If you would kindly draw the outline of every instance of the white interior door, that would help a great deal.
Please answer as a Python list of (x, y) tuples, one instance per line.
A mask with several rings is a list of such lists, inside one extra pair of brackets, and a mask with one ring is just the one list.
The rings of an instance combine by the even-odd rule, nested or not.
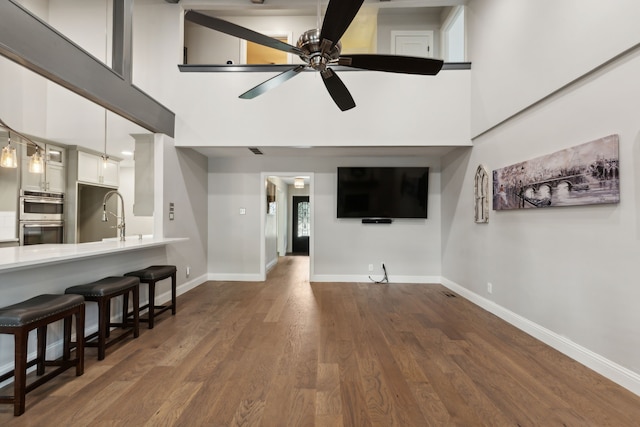
[(407, 56), (422, 57), (433, 57), (433, 31), (391, 31), (391, 44), (392, 54)]

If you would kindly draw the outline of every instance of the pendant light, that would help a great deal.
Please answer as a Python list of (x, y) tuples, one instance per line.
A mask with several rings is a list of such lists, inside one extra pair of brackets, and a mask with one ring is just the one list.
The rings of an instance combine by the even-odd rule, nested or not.
[(8, 135), (8, 144), (2, 149), (2, 153), (0, 159), (0, 166), (6, 168), (17, 168), (17, 157), (16, 148), (11, 145), (11, 134), (9, 130)]
[(294, 188), (300, 189), (304, 188), (304, 178), (302, 177), (296, 177), (294, 180)]
[(44, 170), (44, 163), (40, 151), (39, 147), (36, 147), (36, 151), (30, 158), (28, 165), (28, 171), (31, 173), (43, 174)]
[(102, 156), (101, 156), (103, 163), (103, 168), (106, 169), (108, 165), (109, 156), (107, 154), (107, 111), (105, 108), (104, 117), (104, 152)]
[(44, 162), (41, 154), (40, 153), (40, 146), (24, 135), (9, 126), (3, 121), (0, 118), (0, 128), (6, 129), (8, 133), (8, 144), (2, 149), (2, 153), (0, 159), (0, 166), (7, 168), (17, 168), (18, 165), (16, 148), (11, 143), (11, 133), (16, 134), (21, 138), (15, 142), (25, 145), (27, 148), (31, 146), (35, 148), (35, 153), (29, 157), (28, 167), (28, 171), (32, 173), (44, 173)]

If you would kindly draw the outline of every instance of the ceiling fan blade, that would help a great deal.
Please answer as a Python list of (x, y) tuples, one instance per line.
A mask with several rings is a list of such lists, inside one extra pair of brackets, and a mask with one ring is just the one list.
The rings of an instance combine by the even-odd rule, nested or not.
[(320, 35), (320, 41), (325, 40), (329, 40), (335, 45), (340, 39), (355, 17), (364, 1), (365, 0), (330, 0), (326, 11)]
[(306, 67), (303, 65), (299, 65), (299, 66), (281, 73), (270, 79), (258, 85), (246, 92), (240, 95), (239, 98), (246, 99), (252, 99), (276, 87), (299, 74)]
[(363, 54), (349, 55), (340, 56), (337, 64), (360, 69), (410, 74), (429, 75), (436, 75), (441, 69), (443, 65), (443, 61), (438, 59), (392, 55)]
[(343, 111), (345, 111), (355, 107), (355, 103), (350, 93), (340, 78), (335, 74), (331, 68), (328, 68), (321, 72), (324, 84), (335, 103)]
[(226, 34), (240, 38), (265, 46), (290, 53), (297, 55), (304, 55), (302, 51), (296, 47), (238, 25), (232, 23), (227, 21), (197, 12), (193, 10), (188, 10), (185, 14), (185, 19), (195, 23)]

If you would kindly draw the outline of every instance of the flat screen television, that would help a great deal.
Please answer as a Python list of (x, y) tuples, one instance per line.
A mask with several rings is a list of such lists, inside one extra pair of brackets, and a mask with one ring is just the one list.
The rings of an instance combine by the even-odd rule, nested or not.
[(392, 219), (413, 218), (427, 219), (428, 183), (429, 167), (337, 167), (337, 218), (388, 218)]

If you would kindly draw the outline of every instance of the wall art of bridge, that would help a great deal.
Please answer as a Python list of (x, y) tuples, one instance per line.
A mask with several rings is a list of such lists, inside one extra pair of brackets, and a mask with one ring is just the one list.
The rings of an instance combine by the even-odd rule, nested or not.
[(493, 210), (523, 209), (522, 208), (618, 203), (620, 195), (619, 190), (619, 164), (618, 135), (610, 135), (600, 139), (525, 161), (506, 166), (493, 171)]

